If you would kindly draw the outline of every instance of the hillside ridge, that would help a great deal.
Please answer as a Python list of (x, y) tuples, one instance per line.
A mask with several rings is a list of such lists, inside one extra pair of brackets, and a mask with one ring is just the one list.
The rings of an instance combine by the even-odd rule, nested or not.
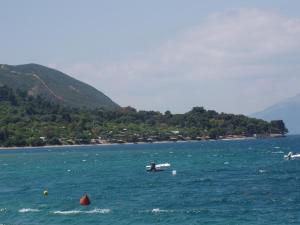
[(107, 96), (100, 91), (90, 85), (80, 81), (58, 70), (37, 64), (31, 63), (30, 64), (16, 65), (16, 66), (4, 64), (0, 64), (0, 84), (5, 85), (14, 89), (20, 89), (25, 91), (32, 96), (37, 96), (39, 95), (52, 102), (71, 107), (80, 108), (84, 107), (93, 109), (94, 108), (100, 108), (112, 110), (121, 107), (114, 102)]
[(47, 85), (43, 80), (44, 79), (41, 79), (38, 75), (34, 74), (32, 75), (39, 80), (44, 86), (53, 96), (59, 100), (63, 101), (63, 98), (61, 96), (57, 96), (52, 89), (50, 89)]

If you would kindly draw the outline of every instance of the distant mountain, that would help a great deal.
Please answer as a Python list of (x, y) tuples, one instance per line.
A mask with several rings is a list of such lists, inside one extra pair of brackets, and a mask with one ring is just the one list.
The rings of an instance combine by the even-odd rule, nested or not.
[(119, 106), (109, 98), (101, 92), (89, 85), (75, 79), (59, 71), (37, 64), (29, 64), (13, 66), (10, 65), (0, 64), (0, 85), (5, 85), (14, 89), (26, 90), (29, 95), (35, 96), (39, 95), (53, 102), (67, 106), (80, 108), (82, 107), (91, 108), (115, 109), (119, 108)]
[(271, 120), (282, 119), (285, 123), (285, 124), (288, 129), (290, 134), (300, 134), (300, 93), (299, 95), (289, 98), (274, 105), (260, 112), (255, 113), (250, 116), (252, 116), (258, 118), (260, 118), (266, 120)]

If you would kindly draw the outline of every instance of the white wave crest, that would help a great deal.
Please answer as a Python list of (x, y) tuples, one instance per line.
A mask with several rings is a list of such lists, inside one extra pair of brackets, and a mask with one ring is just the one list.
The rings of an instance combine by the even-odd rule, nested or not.
[(110, 209), (100, 209), (96, 208), (94, 209), (89, 211), (85, 211), (85, 213), (90, 214), (94, 214), (92, 213), (98, 214), (96, 213), (101, 214), (105, 214), (110, 212)]
[(23, 208), (18, 211), (21, 213), (35, 212), (37, 212), (41, 211), (38, 209), (24, 208)]
[(157, 208), (155, 208), (150, 211), (153, 213), (163, 213), (174, 212), (171, 210), (165, 210)]
[(67, 215), (84, 214), (105, 214), (110, 212), (110, 209), (103, 209), (95, 208), (95, 209), (87, 211), (77, 210), (60, 211), (53, 211), (52, 213), (54, 214)]
[(65, 215), (74, 214), (78, 214), (82, 212), (83, 211), (77, 210), (71, 210), (67, 211), (53, 211), (53, 214), (60, 214)]

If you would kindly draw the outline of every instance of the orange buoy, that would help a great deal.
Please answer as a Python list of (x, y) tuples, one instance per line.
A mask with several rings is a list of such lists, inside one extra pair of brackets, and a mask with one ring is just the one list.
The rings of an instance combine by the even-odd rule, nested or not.
[(80, 205), (86, 206), (91, 204), (89, 197), (86, 195), (84, 195), (80, 200)]

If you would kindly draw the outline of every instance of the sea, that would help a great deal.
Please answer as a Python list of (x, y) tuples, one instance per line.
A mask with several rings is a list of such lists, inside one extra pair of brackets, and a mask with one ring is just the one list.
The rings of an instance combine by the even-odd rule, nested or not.
[[(0, 225), (61, 225), (74, 224), (91, 225), (95, 224), (124, 225), (192, 225), (196, 224), (233, 225), (267, 225), (300, 224), (300, 160), (284, 160), (284, 155), (291, 151), (300, 153), (300, 136), (289, 136), (281, 138), (254, 140), (211, 141), (141, 144), (129, 144), (44, 148), (24, 148), (0, 151)], [(160, 172), (146, 172), (145, 166), (152, 162), (159, 163), (170, 163), (172, 167)], [(81, 206), (78, 201), (86, 193), (92, 203), (88, 206)], [(44, 190), (48, 190), (48, 197), (43, 194)]]

